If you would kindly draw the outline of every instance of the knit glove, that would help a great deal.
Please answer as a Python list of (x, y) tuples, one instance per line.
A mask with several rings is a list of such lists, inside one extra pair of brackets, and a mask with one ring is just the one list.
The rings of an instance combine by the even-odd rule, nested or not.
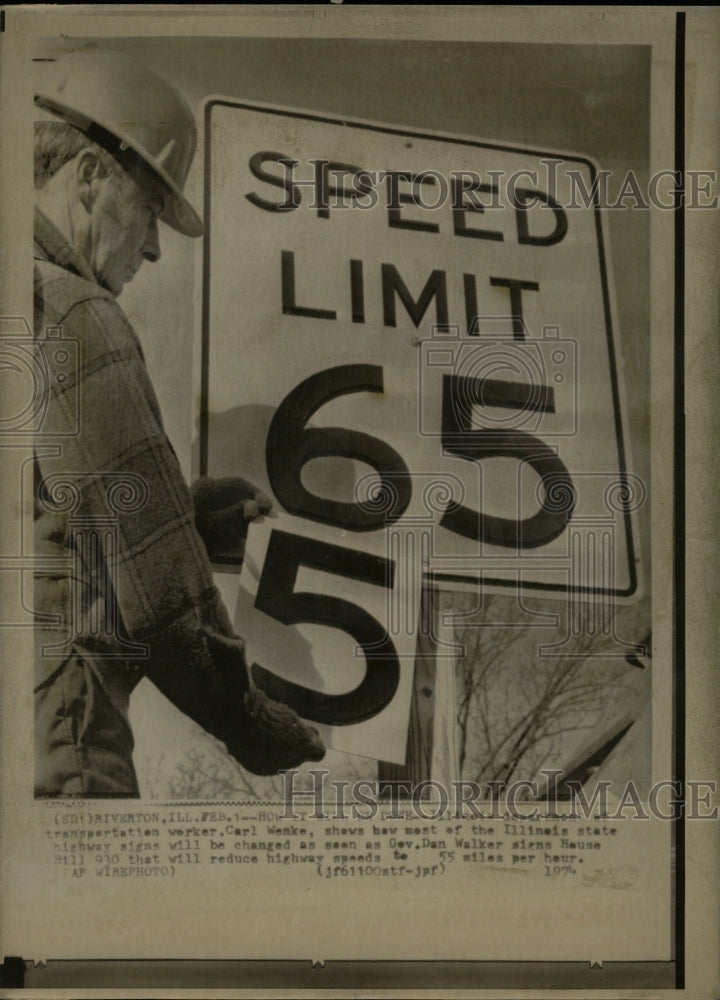
[(238, 477), (216, 479), (202, 476), (192, 484), (191, 490), (195, 511), (195, 526), (205, 545), (211, 561), (237, 560), (242, 563), (249, 524), (258, 517), (269, 512), (272, 506), (271, 499), (250, 482)]
[(271, 699), (260, 689), (252, 686), (243, 699), (249, 718), (249, 725), (227, 747), (248, 771), (260, 775), (272, 775), (282, 770), (292, 769), (307, 761), (321, 761), (325, 754), (325, 747), (316, 729), (302, 721), (291, 707)]

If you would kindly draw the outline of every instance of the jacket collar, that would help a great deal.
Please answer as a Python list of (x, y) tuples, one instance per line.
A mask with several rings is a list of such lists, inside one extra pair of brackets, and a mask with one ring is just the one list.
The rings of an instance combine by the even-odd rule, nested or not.
[(98, 283), (88, 264), (75, 250), (64, 235), (60, 231), (40, 209), (36, 207), (34, 214), (34, 259), (47, 260), (86, 279)]

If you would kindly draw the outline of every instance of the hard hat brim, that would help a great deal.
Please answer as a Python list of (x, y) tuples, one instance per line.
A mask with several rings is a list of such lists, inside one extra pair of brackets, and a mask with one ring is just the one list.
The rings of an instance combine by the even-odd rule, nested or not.
[(47, 111), (51, 112), (86, 134), (89, 140), (97, 143), (114, 155), (131, 149), (134, 154), (160, 181), (167, 190), (169, 196), (166, 200), (165, 206), (160, 218), (169, 226), (184, 235), (195, 237), (203, 236), (204, 228), (201, 218), (160, 163), (135, 143), (130, 135), (124, 134), (122, 130), (105, 122), (92, 120), (47, 94), (35, 93), (35, 104)]

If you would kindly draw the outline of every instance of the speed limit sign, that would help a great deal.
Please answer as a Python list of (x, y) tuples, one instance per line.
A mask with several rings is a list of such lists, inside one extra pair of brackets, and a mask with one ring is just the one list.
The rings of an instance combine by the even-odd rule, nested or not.
[(206, 231), (204, 256), (200, 471), (213, 476), (244, 475), (273, 496), (274, 516), (252, 529), (242, 575), (219, 573), (218, 582), (253, 658), (256, 681), (320, 726), (330, 746), (386, 760), (403, 761), (422, 581), (550, 594), (631, 596), (638, 587), (632, 511), (644, 500), (640, 483), (628, 470), (611, 292), (602, 219), (592, 199), (595, 166), (580, 158), (216, 98), (205, 104)]

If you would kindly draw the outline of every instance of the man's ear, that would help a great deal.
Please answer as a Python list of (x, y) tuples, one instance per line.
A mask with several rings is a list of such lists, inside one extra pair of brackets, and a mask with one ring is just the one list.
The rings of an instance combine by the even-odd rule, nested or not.
[(87, 148), (80, 151), (77, 155), (75, 163), (75, 177), (81, 202), (88, 213), (92, 208), (98, 192), (97, 182), (107, 176), (109, 172), (96, 151)]

